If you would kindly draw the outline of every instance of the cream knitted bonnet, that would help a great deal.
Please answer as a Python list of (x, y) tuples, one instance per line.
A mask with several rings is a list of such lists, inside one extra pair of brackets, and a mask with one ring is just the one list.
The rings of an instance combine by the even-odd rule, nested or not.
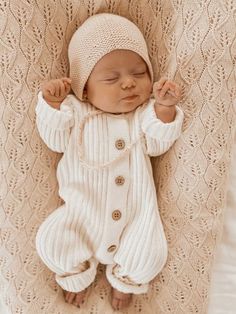
[(147, 47), (144, 37), (136, 25), (127, 19), (117, 15), (106, 13), (101, 13), (90, 17), (82, 24), (74, 34), (70, 42), (68, 52), (70, 67), (70, 77), (72, 80), (72, 89), (78, 99), (83, 100), (83, 91), (88, 78), (95, 65), (103, 56), (112, 51), (118, 49), (124, 49), (133, 51), (140, 55), (147, 64), (152, 81), (153, 79), (153, 73), (152, 66), (149, 59)]

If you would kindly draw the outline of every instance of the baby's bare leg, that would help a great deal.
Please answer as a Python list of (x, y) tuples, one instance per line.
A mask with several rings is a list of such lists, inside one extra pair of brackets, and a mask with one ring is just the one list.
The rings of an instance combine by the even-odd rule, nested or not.
[(86, 289), (82, 291), (76, 293), (63, 290), (65, 301), (70, 304), (72, 304), (78, 307), (84, 303), (86, 293)]
[(111, 303), (112, 306), (114, 310), (121, 310), (129, 306), (130, 303), (132, 298), (132, 294), (130, 293), (125, 293), (121, 292), (114, 288), (112, 288)]

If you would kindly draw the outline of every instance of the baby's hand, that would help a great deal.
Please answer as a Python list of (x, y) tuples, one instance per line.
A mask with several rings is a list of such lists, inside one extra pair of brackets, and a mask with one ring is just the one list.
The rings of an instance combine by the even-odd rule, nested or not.
[(66, 97), (69, 93), (71, 89), (71, 79), (66, 77), (63, 77), (65, 78), (51, 80), (43, 83), (41, 88), (43, 97), (48, 104), (57, 109), (59, 109), (61, 103)]
[(159, 81), (154, 83), (153, 88), (153, 94), (155, 98), (157, 104), (159, 104), (167, 107), (172, 106), (174, 106), (180, 101), (181, 97), (181, 89), (179, 85), (170, 80), (164, 79), (166, 78), (161, 78)]

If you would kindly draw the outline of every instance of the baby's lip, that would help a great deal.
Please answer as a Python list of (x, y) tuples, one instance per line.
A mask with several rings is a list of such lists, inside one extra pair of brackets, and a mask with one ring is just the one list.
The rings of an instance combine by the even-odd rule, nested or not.
[(130, 95), (123, 97), (122, 100), (133, 100), (139, 96), (137, 95)]

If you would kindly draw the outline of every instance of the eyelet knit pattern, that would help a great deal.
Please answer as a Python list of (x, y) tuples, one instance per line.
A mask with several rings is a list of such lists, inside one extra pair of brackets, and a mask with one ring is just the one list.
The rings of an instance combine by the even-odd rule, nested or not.
[[(163, 271), (152, 283), (147, 295), (133, 297), (132, 305), (123, 313), (168, 314), (207, 313), (212, 263), (216, 245), (220, 237), (225, 203), (225, 195), (235, 119), (232, 101), (236, 96), (235, 61), (236, 52), (235, 23), (236, 3), (232, 0), (183, 1), (137, 0), (85, 0), (81, 1), (1, 0), (0, 5), (0, 116), (0, 149), (1, 153), (0, 164), (1, 181), (0, 192), (0, 312), (14, 314), (78, 314), (78, 309), (65, 303), (61, 291), (55, 281), (54, 275), (42, 263), (35, 250), (35, 237), (39, 226), (60, 204), (55, 170), (61, 155), (51, 152), (42, 141), (35, 126), (35, 108), (40, 84), (43, 80), (68, 75), (68, 63), (67, 52), (68, 44), (74, 32), (88, 16), (103, 12), (112, 12), (128, 18), (138, 26), (146, 38), (156, 79), (160, 75), (175, 79), (183, 88), (184, 96), (181, 106), (185, 113), (184, 132), (170, 151), (153, 162), (160, 209), (169, 247), (169, 254), (166, 266)], [(104, 268), (99, 265), (97, 277), (89, 290), (90, 295), (85, 305), (79, 312), (85, 314), (112, 313), (109, 301), (110, 290), (104, 275)]]

